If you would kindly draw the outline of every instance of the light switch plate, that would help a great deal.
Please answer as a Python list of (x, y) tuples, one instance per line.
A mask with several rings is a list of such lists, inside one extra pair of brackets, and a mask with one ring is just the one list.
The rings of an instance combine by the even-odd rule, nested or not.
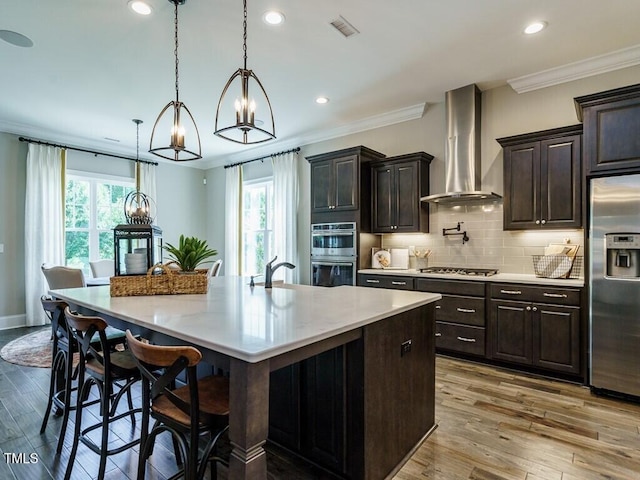
[(0, 244), (0, 253), (4, 253), (4, 244)]

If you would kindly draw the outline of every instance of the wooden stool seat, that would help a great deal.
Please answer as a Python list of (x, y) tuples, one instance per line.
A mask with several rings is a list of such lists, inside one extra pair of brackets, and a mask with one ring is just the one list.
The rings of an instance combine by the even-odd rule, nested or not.
[[(198, 387), (199, 407), (204, 417), (209, 416), (221, 416), (225, 417), (229, 415), (229, 382), (228, 378), (221, 376), (210, 376), (198, 381)], [(157, 414), (174, 420), (186, 426), (190, 426), (191, 422), (190, 418), (184, 411), (179, 408), (166, 397), (160, 397), (152, 404), (152, 411)], [(185, 402), (189, 402), (190, 393), (189, 386), (185, 386), (172, 391), (174, 394)]]

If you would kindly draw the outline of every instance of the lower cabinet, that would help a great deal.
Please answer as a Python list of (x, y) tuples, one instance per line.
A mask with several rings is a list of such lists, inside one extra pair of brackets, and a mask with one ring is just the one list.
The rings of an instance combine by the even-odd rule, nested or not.
[(343, 474), (346, 468), (345, 409), (346, 396), (345, 381), (345, 348), (339, 347), (298, 363), (282, 368), (271, 373), (270, 382), (269, 416), (270, 416), (269, 435), (270, 440), (325, 467)]
[(585, 344), (581, 306), (582, 289), (577, 287), (566, 287), (496, 283), (488, 281), (466, 281), (367, 273), (358, 275), (358, 285), (382, 288), (405, 289), (437, 293), (443, 296), (435, 305), (436, 328), (435, 343), (438, 352), (466, 357), (475, 356), (480, 360), (484, 359), (507, 363), (515, 367), (521, 366), (544, 370), (548, 373), (576, 377), (585, 375)]
[[(565, 289), (493, 284), (491, 288), (489, 323), (488, 357), (494, 359), (571, 374), (580, 374), (580, 316), (579, 299), (580, 293), (578, 289)], [(518, 300), (506, 300), (506, 298), (518, 298)]]
[(415, 278), (416, 290), (433, 292), (442, 294), (442, 299), (436, 303), (436, 350), (441, 351), (457, 352), (467, 355), (485, 356), (485, 282), (478, 282), (438, 280)]

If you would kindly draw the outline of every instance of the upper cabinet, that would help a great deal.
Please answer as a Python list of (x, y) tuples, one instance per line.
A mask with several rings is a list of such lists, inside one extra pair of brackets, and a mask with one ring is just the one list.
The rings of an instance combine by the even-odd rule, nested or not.
[(582, 125), (571, 126), (497, 139), (503, 148), (504, 166), (504, 230), (580, 228), (582, 224), (581, 197), (581, 171)]
[(434, 157), (422, 151), (410, 154), (394, 157), (372, 163), (372, 233), (429, 232), (429, 204), (420, 202), (420, 198), (429, 194), (429, 164)]
[(359, 223), (364, 222), (360, 227), (367, 231), (370, 213), (370, 181), (371, 177), (369, 161), (385, 158), (383, 154), (362, 146), (306, 157), (311, 167), (311, 223), (320, 223), (338, 221), (354, 221)]
[(575, 98), (576, 108), (579, 120), (583, 121), (584, 127), (584, 151), (585, 165), (589, 173), (632, 170), (637, 171), (640, 167), (640, 84), (630, 86)]

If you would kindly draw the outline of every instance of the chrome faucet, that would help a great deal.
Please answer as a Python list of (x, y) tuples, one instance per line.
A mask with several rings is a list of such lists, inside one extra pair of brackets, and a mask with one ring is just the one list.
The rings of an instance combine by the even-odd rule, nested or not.
[(292, 269), (296, 268), (295, 265), (288, 262), (281, 262), (272, 267), (273, 262), (277, 259), (276, 255), (271, 261), (266, 264), (265, 275), (265, 279), (264, 288), (272, 288), (272, 275), (278, 268), (283, 266), (287, 268)]

